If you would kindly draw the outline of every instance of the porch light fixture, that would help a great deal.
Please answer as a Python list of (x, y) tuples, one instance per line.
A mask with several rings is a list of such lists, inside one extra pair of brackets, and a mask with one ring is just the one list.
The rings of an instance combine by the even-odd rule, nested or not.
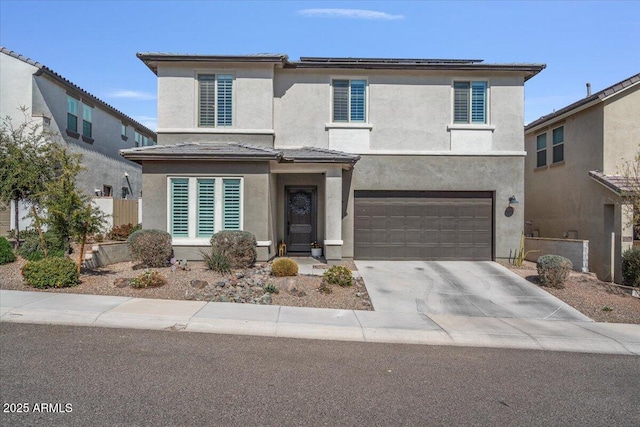
[(515, 195), (512, 195), (509, 199), (509, 206), (514, 205), (512, 204), (517, 204), (520, 202), (516, 199)]

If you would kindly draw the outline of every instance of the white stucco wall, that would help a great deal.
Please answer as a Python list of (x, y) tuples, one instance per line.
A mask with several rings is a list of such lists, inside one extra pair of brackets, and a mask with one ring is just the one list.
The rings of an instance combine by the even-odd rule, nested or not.
[(24, 121), (24, 116), (18, 108), (23, 107), (31, 108), (32, 92), (32, 76), (37, 70), (37, 68), (9, 55), (0, 52), (0, 119), (4, 120), (8, 115), (12, 120), (13, 124), (17, 126)]

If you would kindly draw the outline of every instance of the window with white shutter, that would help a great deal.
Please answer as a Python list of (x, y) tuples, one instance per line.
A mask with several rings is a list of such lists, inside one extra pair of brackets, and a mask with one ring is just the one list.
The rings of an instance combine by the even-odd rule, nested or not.
[(171, 181), (171, 215), (170, 232), (173, 237), (189, 237), (189, 180), (185, 178), (173, 178)]
[(333, 122), (366, 122), (366, 90), (367, 84), (366, 80), (332, 80), (333, 96)]
[(206, 237), (210, 238), (214, 233), (215, 229), (215, 179), (197, 179), (197, 237)]
[(466, 82), (462, 81), (457, 81), (453, 83), (454, 94), (453, 109), (454, 123), (464, 123), (483, 124), (487, 123), (487, 82), (481, 81)]
[(229, 127), (233, 125), (233, 84), (234, 76), (228, 74), (212, 75), (207, 75), (203, 74), (198, 76), (198, 103), (199, 107), (198, 126), (203, 127)]
[(240, 230), (241, 210), (240, 179), (223, 179), (223, 226), (222, 225), (223, 230)]

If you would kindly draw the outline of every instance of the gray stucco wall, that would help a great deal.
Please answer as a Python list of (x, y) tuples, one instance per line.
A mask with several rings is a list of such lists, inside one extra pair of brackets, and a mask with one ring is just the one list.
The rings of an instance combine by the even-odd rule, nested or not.
[(495, 220), (494, 231), (495, 259), (507, 259), (510, 251), (519, 247), (524, 215), (522, 202), (515, 209), (513, 216), (507, 218), (504, 214), (510, 196), (514, 195), (522, 201), (524, 186), (522, 172), (524, 157), (437, 156), (367, 156), (362, 157), (353, 170), (353, 178), (347, 206), (347, 213), (343, 220), (343, 256), (349, 258), (353, 257), (353, 218), (354, 214), (353, 191), (360, 190), (468, 191), (495, 191), (494, 216)]
[[(158, 229), (168, 231), (167, 216), (167, 203), (168, 199), (167, 184), (167, 178), (173, 176), (195, 177), (199, 176), (212, 177), (228, 177), (235, 176), (244, 178), (242, 207), (243, 219), (243, 230), (253, 233), (258, 241), (264, 241), (269, 240), (271, 229), (268, 219), (270, 193), (269, 172), (269, 162), (152, 162), (144, 162), (143, 171), (143, 229)], [(179, 258), (202, 260), (199, 249), (186, 246), (178, 246), (173, 248)], [(261, 260), (270, 254), (274, 250), (265, 248), (261, 254)]]
[(24, 121), (24, 115), (20, 112), (19, 107), (25, 107), (31, 109), (32, 89), (32, 74), (37, 71), (37, 68), (24, 62), (0, 52), (0, 119), (4, 120), (8, 115), (12, 120), (15, 127)]

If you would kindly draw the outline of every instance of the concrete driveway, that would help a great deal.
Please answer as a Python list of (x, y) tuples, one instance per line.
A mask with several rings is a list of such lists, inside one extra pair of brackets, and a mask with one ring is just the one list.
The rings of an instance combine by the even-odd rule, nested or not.
[(355, 261), (360, 273), (364, 280), (373, 305), (376, 311), (401, 313), (416, 312), (427, 315), (448, 315), (478, 317), (512, 318), (577, 321), (589, 321), (591, 320), (570, 306), (495, 262), (445, 261)]

